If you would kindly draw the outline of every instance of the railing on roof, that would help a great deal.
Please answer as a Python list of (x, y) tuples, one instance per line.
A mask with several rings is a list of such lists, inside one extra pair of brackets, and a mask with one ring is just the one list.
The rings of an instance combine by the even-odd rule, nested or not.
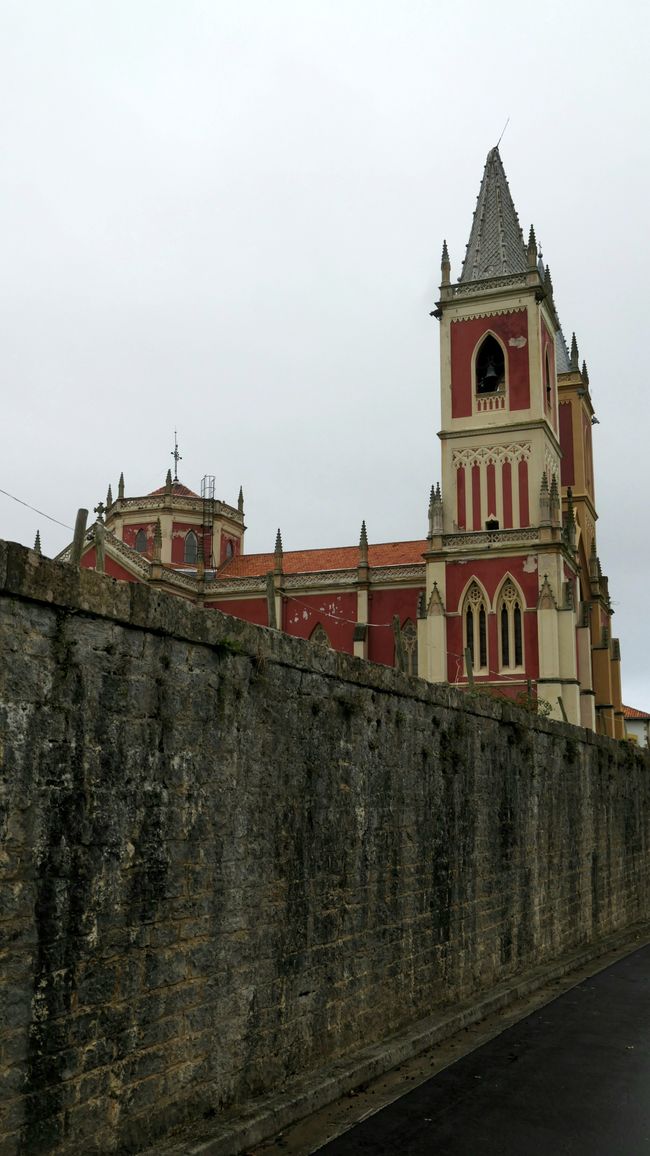
[(531, 528), (519, 528), (515, 529), (488, 531), (459, 532), (451, 534), (443, 535), (442, 542), (444, 547), (473, 547), (497, 544), (515, 544), (523, 542), (533, 542), (539, 540), (539, 533), (537, 529)]

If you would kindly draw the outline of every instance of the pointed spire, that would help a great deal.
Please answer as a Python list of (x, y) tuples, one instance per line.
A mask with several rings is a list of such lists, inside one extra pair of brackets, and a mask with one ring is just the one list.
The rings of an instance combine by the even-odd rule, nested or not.
[(540, 591), (537, 605), (539, 610), (550, 609), (557, 609), (557, 605), (552, 588), (549, 582), (547, 573), (545, 573)]
[(244, 501), (243, 488), (240, 484), (238, 499), (238, 512), (242, 514), (244, 513)]
[(437, 581), (434, 581), (431, 593), (427, 607), (427, 616), (444, 616), (444, 606), (438, 586)]
[(585, 385), (589, 386), (589, 376), (587, 368), (586, 362), (587, 361), (583, 360), (582, 367), (582, 377)]
[(460, 281), (465, 282), (526, 272), (528, 262), (524, 239), (508, 185), (498, 148), (494, 147), (488, 154), (474, 215)]
[(158, 517), (155, 524), (153, 540), (153, 551), (152, 555), (153, 561), (160, 561), (161, 557), (162, 539), (162, 534), (160, 518)]
[(360, 560), (360, 564), (364, 565), (368, 565), (368, 540), (365, 520), (363, 520), (361, 526), (359, 544)]
[(121, 471), (118, 486), (118, 500), (123, 500), (124, 498), (125, 483), (124, 482), (124, 475)]
[(274, 567), (276, 572), (280, 572), (282, 569), (283, 553), (283, 547), (280, 529), (278, 527), (275, 544), (274, 559), (275, 564)]
[(538, 254), (537, 245), (534, 228), (531, 222), (528, 242), (527, 253), (528, 269), (536, 269), (537, 267)]
[(106, 506), (108, 510), (113, 504), (112, 489), (111, 484), (109, 483), (106, 500)]
[(547, 474), (546, 471), (543, 471), (541, 480), (539, 501), (540, 505), (540, 523), (547, 524), (551, 521), (550, 506), (550, 499)]
[(546, 265), (543, 279), (544, 287), (548, 297), (552, 298), (553, 294), (553, 287), (551, 275), (549, 266)]
[(573, 332), (572, 336), (570, 354), (570, 366), (572, 371), (579, 371), (579, 352), (575, 332)]
[(576, 542), (576, 524), (574, 510), (573, 495), (572, 488), (569, 486), (567, 490), (567, 499), (566, 530), (566, 540), (570, 548), (574, 549)]
[(171, 469), (168, 469), (166, 477), (165, 488), (165, 497), (171, 497), (172, 491), (172, 478)]
[(42, 552), (41, 547), (40, 530), (37, 529), (34, 544), (34, 552), (40, 556)]
[(428, 533), (429, 539), (438, 534), (442, 534), (443, 530), (443, 510), (440, 483), (431, 486), (428, 514), (429, 529)]
[(443, 245), (441, 263), (441, 284), (449, 284), (450, 280), (450, 262), (446, 240), (444, 240)]
[(598, 582), (600, 566), (596, 551), (595, 537), (592, 541), (589, 560), (589, 574), (592, 582)]
[(552, 524), (556, 525), (560, 524), (560, 498), (557, 480), (557, 476), (553, 473), (549, 494), (550, 519)]

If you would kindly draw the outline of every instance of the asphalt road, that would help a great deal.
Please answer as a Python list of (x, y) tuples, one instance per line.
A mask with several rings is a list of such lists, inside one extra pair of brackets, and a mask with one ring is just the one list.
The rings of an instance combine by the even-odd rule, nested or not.
[(355, 1156), (369, 1153), (390, 1156), (638, 1156), (650, 1152), (650, 945), (634, 952), (565, 993), (330, 1143), (318, 1149), (319, 1156)]

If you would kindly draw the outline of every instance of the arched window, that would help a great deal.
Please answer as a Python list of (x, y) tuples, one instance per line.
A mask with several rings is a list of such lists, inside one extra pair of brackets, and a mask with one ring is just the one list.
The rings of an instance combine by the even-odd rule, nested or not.
[(232, 540), (228, 539), (226, 545), (225, 558), (227, 560), (232, 558), (234, 553), (233, 544)]
[(198, 558), (198, 539), (195, 531), (190, 531), (185, 535), (184, 548), (184, 562), (189, 564), (196, 565)]
[(316, 645), (330, 647), (331, 645), (329, 638), (325, 630), (321, 624), (317, 624), (312, 633), (309, 640)]
[(502, 670), (514, 670), (523, 668), (523, 627), (521, 599), (513, 583), (508, 581), (503, 586), (500, 597), (498, 615), (500, 645), (500, 662)]
[(482, 343), (477, 353), (475, 365), (476, 393), (481, 395), (494, 393), (505, 388), (505, 360), (503, 350), (499, 342), (489, 333)]
[(551, 407), (552, 391), (552, 380), (548, 348), (547, 348), (545, 352), (544, 370), (545, 386), (545, 400), (546, 406), (549, 410)]
[(414, 622), (409, 619), (405, 623), (401, 631), (404, 651), (406, 662), (406, 673), (417, 676), (418, 672), (417, 628)]
[(146, 531), (142, 528), (137, 531), (135, 538), (135, 550), (140, 553), (145, 554), (147, 551), (147, 538)]
[(474, 672), (487, 671), (488, 665), (487, 638), (487, 614), (485, 600), (481, 590), (477, 583), (473, 581), (466, 595), (464, 614), (464, 628), (465, 648), (469, 649), (472, 662), (472, 668)]

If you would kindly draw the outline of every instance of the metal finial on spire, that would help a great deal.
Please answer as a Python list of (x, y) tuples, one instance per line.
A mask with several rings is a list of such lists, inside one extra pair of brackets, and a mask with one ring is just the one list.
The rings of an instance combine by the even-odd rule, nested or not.
[(41, 547), (40, 530), (37, 530), (36, 533), (34, 545), (34, 552), (39, 555), (41, 555), (42, 551)]
[(175, 428), (174, 435), (174, 449), (171, 453), (171, 455), (174, 459), (175, 466), (174, 467), (174, 474), (173, 481), (178, 483), (178, 462), (183, 459), (179, 452), (177, 438), (177, 432)]
[(570, 366), (572, 370), (579, 371), (579, 352), (575, 332), (573, 332), (571, 341), (570, 360)]

